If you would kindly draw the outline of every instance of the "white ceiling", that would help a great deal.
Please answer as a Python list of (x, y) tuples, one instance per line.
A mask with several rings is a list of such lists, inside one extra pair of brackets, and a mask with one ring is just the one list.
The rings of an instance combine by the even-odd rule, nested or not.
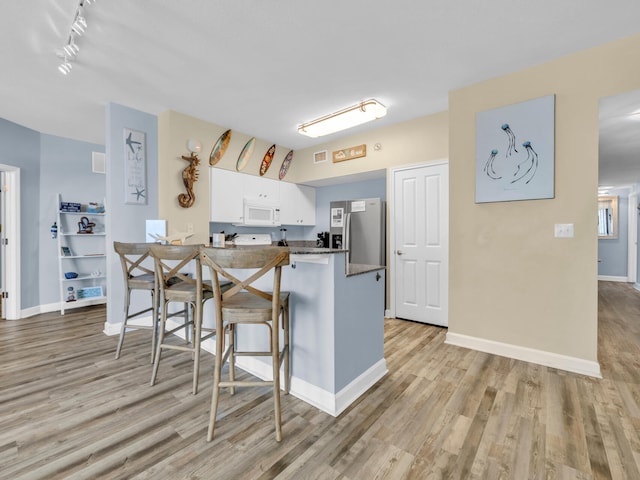
[[(447, 109), (448, 91), (639, 32), (640, 4), (637, 0), (541, 0), (534, 2), (519, 0), (428, 0), (331, 0), (317, 1), (293, 0), (99, 0), (85, 9), (88, 26), (86, 35), (76, 40), (81, 50), (70, 76), (60, 75), (56, 53), (66, 40), (78, 0), (3, 1), (0, 12), (4, 21), (0, 36), (3, 47), (0, 80), (0, 117), (45, 133), (103, 144), (105, 135), (105, 104), (113, 102), (154, 114), (171, 109), (296, 150), (321, 142), (298, 135), (296, 125), (374, 96), (390, 109), (386, 118), (328, 138), (333, 139), (363, 130), (388, 125)], [(200, 139), (205, 145), (213, 143), (219, 132), (212, 132), (211, 139)]]

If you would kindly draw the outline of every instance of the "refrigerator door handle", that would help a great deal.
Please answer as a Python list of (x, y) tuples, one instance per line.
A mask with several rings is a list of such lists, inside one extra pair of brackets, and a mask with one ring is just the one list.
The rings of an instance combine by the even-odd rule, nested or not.
[(346, 257), (346, 263), (350, 265), (350, 241), (351, 213), (345, 213), (345, 221), (343, 233), (343, 240), (344, 238), (343, 248), (347, 248)]

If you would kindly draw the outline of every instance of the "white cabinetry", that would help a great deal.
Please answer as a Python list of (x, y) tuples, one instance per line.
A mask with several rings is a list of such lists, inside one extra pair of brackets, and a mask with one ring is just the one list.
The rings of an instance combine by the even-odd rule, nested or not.
[(315, 189), (312, 187), (294, 184), (217, 168), (211, 168), (211, 214), (210, 219), (214, 222), (239, 224), (243, 222), (243, 206), (245, 198), (274, 205), (279, 205), (281, 222), (284, 225), (315, 225)]
[(246, 174), (238, 174), (241, 178), (243, 195), (245, 198), (252, 199), (271, 204), (278, 204), (280, 200), (280, 182), (275, 180)]
[(241, 223), (243, 219), (243, 202), (242, 179), (239, 174), (231, 171), (217, 168), (211, 168), (211, 217), (211, 221), (225, 223)]
[(316, 221), (316, 197), (314, 187), (283, 182), (280, 185), (281, 223), (287, 225), (315, 225)]
[(57, 217), (57, 236), (60, 294), (60, 310), (62, 315), (68, 309), (103, 303), (106, 303), (106, 254), (105, 212), (96, 213), (67, 211), (62, 210), (62, 199), (59, 193), (57, 199), (58, 212)]

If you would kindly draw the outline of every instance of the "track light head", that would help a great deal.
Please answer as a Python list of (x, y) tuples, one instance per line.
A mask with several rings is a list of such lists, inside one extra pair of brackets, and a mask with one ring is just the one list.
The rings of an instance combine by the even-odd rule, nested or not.
[(72, 64), (68, 62), (68, 60), (66, 56), (65, 55), (64, 62), (59, 65), (58, 69), (63, 75), (67, 75), (71, 72), (72, 66)]

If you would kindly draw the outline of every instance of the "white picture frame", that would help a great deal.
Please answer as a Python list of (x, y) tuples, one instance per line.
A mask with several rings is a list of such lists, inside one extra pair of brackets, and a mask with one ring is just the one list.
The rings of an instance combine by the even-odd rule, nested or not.
[(125, 204), (143, 205), (147, 205), (146, 159), (146, 141), (145, 134), (146, 133), (126, 128), (124, 130), (124, 174)]
[(476, 203), (502, 202), (506, 201), (548, 199), (554, 198), (555, 146), (555, 94), (481, 112), (476, 113), (476, 184), (475, 199)]

